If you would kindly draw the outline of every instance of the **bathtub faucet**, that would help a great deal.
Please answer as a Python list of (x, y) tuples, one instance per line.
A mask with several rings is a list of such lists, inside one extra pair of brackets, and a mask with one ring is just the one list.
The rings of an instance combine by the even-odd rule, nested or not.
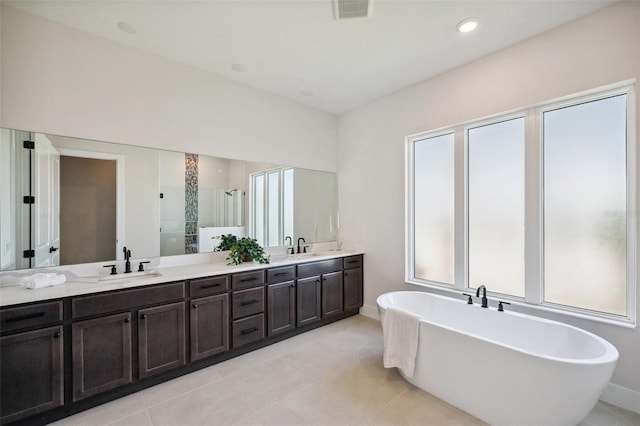
[(481, 306), (483, 308), (488, 308), (488, 300), (486, 296), (486, 289), (485, 285), (482, 285), (477, 288), (476, 295), (476, 297), (480, 297), (480, 292), (482, 289), (482, 293)]

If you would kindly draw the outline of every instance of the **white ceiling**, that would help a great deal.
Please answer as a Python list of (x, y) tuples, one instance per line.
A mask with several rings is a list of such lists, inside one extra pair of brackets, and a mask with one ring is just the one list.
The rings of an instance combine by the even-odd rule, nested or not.
[[(190, 0), (78, 1), (20, 1), (3, 1), (12, 6), (102, 37), (149, 52), (300, 102), (330, 113), (339, 114), (377, 98), (409, 86), (612, 4), (612, 0), (477, 1), (373, 0), (371, 17), (336, 21), (333, 16), (331, 0), (222, 0), (194, 1)], [(477, 17), (481, 24), (473, 34), (461, 35), (454, 30), (457, 23), (466, 17)], [(126, 22), (136, 29), (136, 34), (127, 34), (116, 27), (119, 22)], [(231, 64), (243, 64), (245, 72), (234, 72)]]

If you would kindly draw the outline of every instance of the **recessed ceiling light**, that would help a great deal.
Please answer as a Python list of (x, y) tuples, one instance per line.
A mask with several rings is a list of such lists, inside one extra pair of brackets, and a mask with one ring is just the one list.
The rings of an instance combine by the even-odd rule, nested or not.
[(126, 22), (118, 22), (117, 26), (120, 30), (128, 34), (135, 34), (138, 32), (137, 31), (134, 26)]
[(244, 65), (240, 64), (232, 64), (231, 67), (232, 70), (236, 72), (242, 72), (246, 71), (246, 67)]
[(461, 33), (468, 33), (474, 31), (478, 26), (478, 20), (475, 18), (466, 18), (458, 23), (456, 27), (457, 31)]

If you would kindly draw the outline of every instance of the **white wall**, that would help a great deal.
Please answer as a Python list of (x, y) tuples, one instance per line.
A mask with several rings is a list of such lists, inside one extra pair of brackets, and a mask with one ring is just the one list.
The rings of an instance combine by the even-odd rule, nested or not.
[[(365, 250), (365, 312), (375, 316), (375, 301), (378, 295), (390, 291), (416, 288), (404, 284), (404, 138), (408, 135), (502, 112), (562, 96), (633, 78), (640, 79), (640, 2), (628, 2), (614, 5), (599, 12), (466, 65), (409, 88), (382, 98), (340, 116), (338, 122), (338, 153), (339, 199), (341, 226), (346, 246), (362, 246)], [(640, 392), (640, 328), (628, 329), (562, 316), (555, 316), (567, 322), (597, 333), (612, 342), (620, 350), (620, 358), (612, 382), (629, 390)], [(632, 405), (640, 412), (640, 393), (626, 392), (633, 398)], [(637, 222), (640, 216), (636, 211), (633, 216)]]
[(53, 134), (204, 154), (227, 158), (267, 162), (336, 172), (336, 117), (332, 115), (162, 58), (31, 15), (3, 5), (1, 14), (0, 127), (23, 129)]

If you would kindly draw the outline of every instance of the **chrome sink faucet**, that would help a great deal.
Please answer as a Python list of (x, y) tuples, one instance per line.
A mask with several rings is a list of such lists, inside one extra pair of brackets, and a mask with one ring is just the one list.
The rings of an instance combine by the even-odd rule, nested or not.
[(482, 289), (482, 293), (481, 306), (483, 308), (488, 308), (488, 300), (486, 296), (486, 289), (485, 285), (482, 285), (477, 288), (476, 295), (476, 297), (480, 297), (480, 292)]

